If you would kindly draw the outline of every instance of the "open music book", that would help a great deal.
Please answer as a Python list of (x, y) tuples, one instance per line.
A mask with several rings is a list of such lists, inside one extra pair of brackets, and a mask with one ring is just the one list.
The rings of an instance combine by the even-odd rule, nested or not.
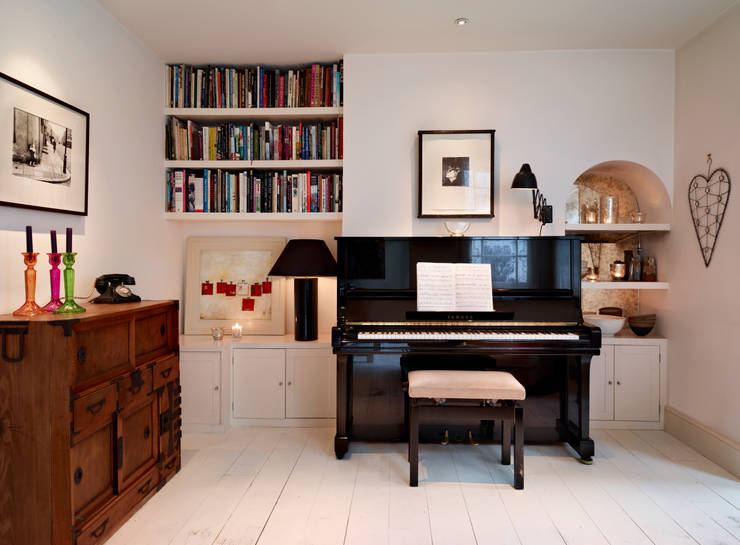
[(491, 264), (447, 263), (440, 263), (418, 262), (416, 266), (417, 280), (417, 311), (493, 311), (493, 304), (491, 274)]

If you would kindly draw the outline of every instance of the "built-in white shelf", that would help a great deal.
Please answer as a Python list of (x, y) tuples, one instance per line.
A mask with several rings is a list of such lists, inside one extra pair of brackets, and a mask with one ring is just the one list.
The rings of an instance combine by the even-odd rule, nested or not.
[(635, 223), (613, 224), (571, 224), (565, 223), (565, 235), (585, 235), (585, 242), (615, 242), (630, 236), (641, 234), (655, 233), (670, 232), (670, 224), (651, 224), (647, 223), (639, 224)]
[(341, 170), (343, 165), (343, 160), (256, 160), (252, 161), (248, 160), (164, 160), (165, 168), (214, 169), (272, 169), (279, 170), (283, 169), (290, 170)]
[(343, 107), (303, 107), (301, 108), (164, 108), (165, 115), (198, 121), (239, 120), (277, 120), (281, 119), (292, 120), (317, 120), (337, 118), (343, 116)]
[(596, 282), (582, 281), (582, 288), (600, 289), (619, 290), (629, 289), (650, 290), (669, 290), (669, 283), (665, 282), (617, 281), (598, 281)]
[(342, 221), (342, 212), (295, 213), (207, 213), (191, 212), (179, 213), (176, 212), (172, 213), (165, 213), (166, 220), (181, 221), (194, 221), (203, 222), (216, 221), (220, 222), (229, 221), (235, 221), (239, 222), (252, 221), (295, 222), (338, 222)]

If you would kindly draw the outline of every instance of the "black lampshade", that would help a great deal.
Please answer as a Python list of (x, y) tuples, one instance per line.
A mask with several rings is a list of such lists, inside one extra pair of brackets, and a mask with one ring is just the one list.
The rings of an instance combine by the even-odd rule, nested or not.
[(530, 164), (524, 163), (519, 171), (515, 176), (511, 187), (512, 189), (533, 190), (537, 190), (537, 180), (531, 169)]
[(289, 241), (268, 274), (272, 276), (336, 276), (336, 262), (323, 240), (307, 239), (295, 239)]

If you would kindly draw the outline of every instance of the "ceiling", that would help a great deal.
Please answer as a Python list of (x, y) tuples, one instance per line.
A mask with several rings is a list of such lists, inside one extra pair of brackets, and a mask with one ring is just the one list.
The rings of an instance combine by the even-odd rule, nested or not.
[[(570, 49), (677, 48), (715, 20), (738, 0), (371, 0), (97, 0), (101, 5), (166, 62), (250, 64), (296, 64), (305, 62), (334, 60), (349, 53), (455, 52)], [(453, 21), (458, 17), (468, 17), (472, 23), (458, 27)]]

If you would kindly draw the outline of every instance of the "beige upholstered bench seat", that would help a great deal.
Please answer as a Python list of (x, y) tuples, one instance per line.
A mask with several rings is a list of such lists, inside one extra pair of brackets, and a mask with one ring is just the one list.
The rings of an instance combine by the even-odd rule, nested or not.
[(425, 398), (505, 400), (524, 400), (526, 395), (525, 389), (509, 372), (495, 371), (424, 370), (412, 371), (408, 374), (408, 393), (410, 398)]

